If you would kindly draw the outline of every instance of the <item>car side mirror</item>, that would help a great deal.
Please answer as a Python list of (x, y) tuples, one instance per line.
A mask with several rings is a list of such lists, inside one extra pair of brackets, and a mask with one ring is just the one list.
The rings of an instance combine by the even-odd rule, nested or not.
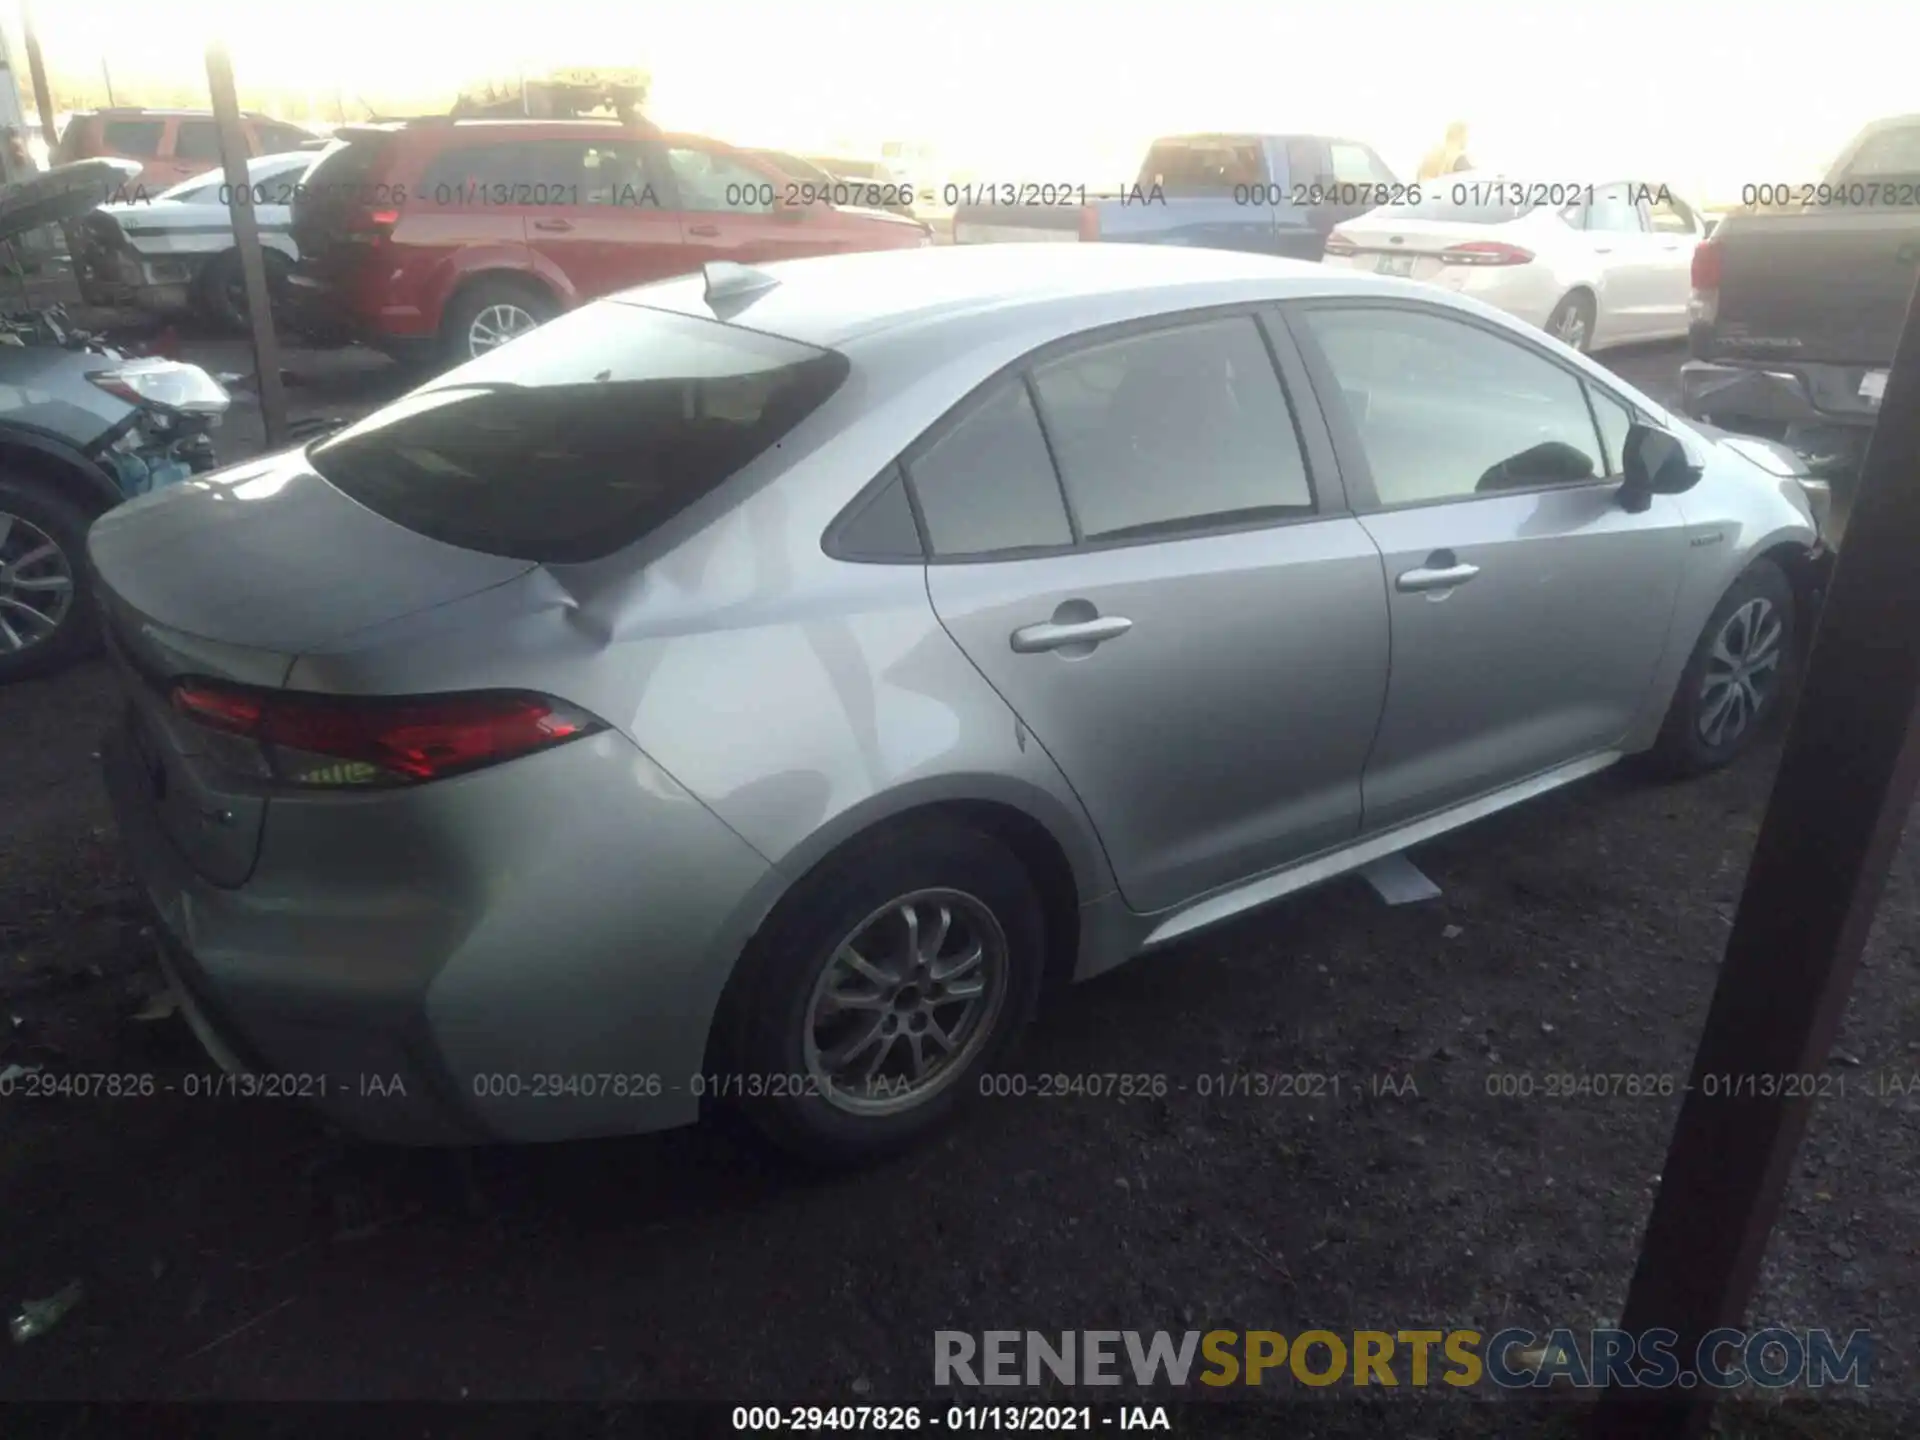
[(1692, 488), (1701, 479), (1702, 469), (1694, 464), (1681, 440), (1668, 431), (1637, 422), (1630, 427), (1622, 452), (1623, 483), (1620, 490), (1620, 502), (1623, 508), (1636, 513), (1647, 510), (1653, 494), (1680, 494)]

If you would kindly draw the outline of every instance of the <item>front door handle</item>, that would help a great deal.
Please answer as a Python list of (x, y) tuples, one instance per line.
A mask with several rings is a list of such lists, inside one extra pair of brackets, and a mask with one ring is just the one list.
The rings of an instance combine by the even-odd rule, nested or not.
[(713, 224), (693, 224), (688, 227), (688, 234), (704, 238), (714, 238), (719, 236), (721, 232), (718, 226)]
[(533, 228), (540, 231), (559, 232), (570, 232), (574, 227), (571, 222), (563, 219), (542, 219), (533, 222)]
[(1015, 653), (1028, 654), (1056, 650), (1072, 646), (1093, 646), (1126, 634), (1132, 627), (1133, 621), (1117, 616), (1100, 616), (1087, 620), (1067, 623), (1045, 622), (1028, 625), (1014, 631), (1009, 640)]
[(1396, 579), (1396, 588), (1402, 592), (1413, 593), (1429, 592), (1450, 589), (1471, 580), (1480, 573), (1479, 567), (1468, 563), (1459, 562), (1450, 550), (1441, 550), (1430, 555), (1424, 565), (1401, 573)]

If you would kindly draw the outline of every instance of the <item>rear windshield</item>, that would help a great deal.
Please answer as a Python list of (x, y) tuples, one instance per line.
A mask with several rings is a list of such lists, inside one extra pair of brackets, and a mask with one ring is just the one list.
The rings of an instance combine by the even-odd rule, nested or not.
[[(375, 173), (391, 142), (389, 135), (375, 133), (335, 142), (320, 152), (306, 178), (307, 184), (296, 196), (297, 200), (329, 196), (336, 197), (335, 203), (350, 205), (377, 177)], [(320, 171), (325, 171), (323, 184)]]
[(1252, 137), (1209, 136), (1162, 140), (1153, 143), (1139, 173), (1138, 184), (1144, 187), (1160, 186), (1163, 191), (1206, 194), (1227, 194), (1239, 187), (1256, 187), (1269, 179), (1263, 144)]
[[(1381, 218), (1404, 220), (1428, 220), (1474, 225), (1497, 225), (1512, 222), (1532, 213), (1539, 206), (1529, 203), (1507, 203), (1496, 181), (1480, 186), (1440, 180), (1427, 182), (1420, 187), (1422, 198), (1416, 202), (1409, 201), (1381, 207), (1376, 213)], [(1525, 187), (1513, 186), (1514, 193), (1521, 194)]]
[(1902, 125), (1882, 129), (1865, 140), (1848, 163), (1842, 179), (1849, 182), (1866, 181), (1910, 180), (1920, 176), (1920, 125)]
[(580, 308), (462, 367), (308, 450), (309, 463), (335, 487), (382, 516), (428, 537), (468, 549), (541, 563), (572, 563), (600, 558), (634, 542), (739, 471), (817, 409), (845, 379), (849, 362), (834, 352), (705, 319), (609, 301)]

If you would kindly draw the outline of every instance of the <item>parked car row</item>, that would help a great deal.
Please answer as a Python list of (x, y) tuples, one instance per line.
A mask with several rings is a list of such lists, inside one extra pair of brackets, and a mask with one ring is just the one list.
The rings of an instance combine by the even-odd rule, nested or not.
[(430, 120), (342, 128), (292, 199), (292, 233), (301, 257), (288, 285), (296, 321), (319, 333), (343, 334), (399, 355), (428, 354), (451, 362), (472, 358), (587, 300), (720, 261), (747, 263), (932, 243), (928, 226), (881, 210), (789, 202), (789, 177), (766, 156), (696, 135), (639, 135), (613, 121), (505, 122)]
[[(74, 113), (61, 133), (51, 159), (56, 165), (96, 158), (133, 159), (141, 166), (128, 178), (127, 187), (156, 192), (202, 175), (221, 162), (217, 126), (211, 112), (120, 107)], [(297, 150), (319, 138), (308, 130), (264, 115), (249, 113), (241, 117), (241, 129), (251, 157)]]
[(1666, 185), (1645, 179), (1535, 184), (1492, 173), (1460, 173), (1424, 183), (1402, 183), (1368, 144), (1324, 135), (1197, 134), (1165, 137), (1152, 143), (1132, 187), (1086, 200), (1068, 186), (1036, 185), (1010, 203), (965, 204), (954, 211), (954, 242), (1098, 241), (1211, 247), (1321, 260), (1337, 268), (1415, 278), (1475, 297), (1542, 328), (1576, 349), (1685, 335), (1692, 255), (1707, 231), (1701, 216)]

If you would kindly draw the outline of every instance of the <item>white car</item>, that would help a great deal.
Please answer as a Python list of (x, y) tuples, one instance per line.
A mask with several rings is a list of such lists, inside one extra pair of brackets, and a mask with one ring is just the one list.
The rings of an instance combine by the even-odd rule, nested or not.
[[(84, 225), (83, 255), (75, 255), (83, 290), (91, 304), (125, 304), (166, 314), (194, 310), (226, 329), (242, 329), (246, 323), (244, 288), (228, 203), (230, 194), (223, 170), (217, 168), (170, 187), (152, 198), (101, 206)], [(292, 196), (319, 151), (303, 150), (256, 157), (248, 162), (249, 187), (271, 287), (275, 287), (299, 256), (290, 232)]]
[(1380, 207), (1337, 227), (1327, 239), (1326, 265), (1411, 278), (1486, 302), (1551, 334), (1576, 350), (1686, 336), (1693, 252), (1706, 233), (1699, 212), (1658, 181), (1535, 183), (1484, 173), (1463, 173), (1423, 184), (1420, 201)]

